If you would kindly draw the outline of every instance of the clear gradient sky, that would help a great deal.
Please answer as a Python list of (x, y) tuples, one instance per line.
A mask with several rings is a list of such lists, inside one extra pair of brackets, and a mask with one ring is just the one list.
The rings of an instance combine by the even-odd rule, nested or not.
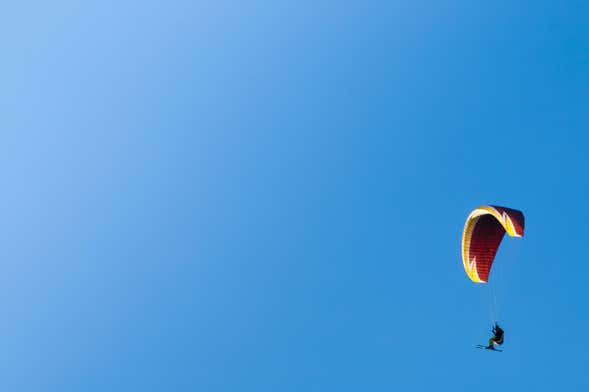
[[(580, 1), (255, 1), (96, 1), (16, 2), (3, 6), (0, 28), (0, 177), (2, 181), (0, 245), (0, 390), (19, 392), (166, 391), (239, 392), (583, 390), (589, 388), (587, 259), (588, 209), (589, 3)], [(467, 279), (461, 265), (460, 238), (465, 217), (473, 207), (490, 203), (524, 210), (526, 217), (526, 238), (504, 242), (497, 260), (504, 272), (498, 298), (506, 334), (505, 353), (494, 353), (473, 349), (487, 340), (490, 320), (487, 294)]]

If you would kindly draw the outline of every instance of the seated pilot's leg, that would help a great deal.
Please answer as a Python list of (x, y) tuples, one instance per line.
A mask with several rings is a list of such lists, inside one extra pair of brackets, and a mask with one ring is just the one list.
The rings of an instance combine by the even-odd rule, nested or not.
[(494, 340), (494, 338), (493, 337), (489, 339), (488, 349), (489, 348), (493, 348)]

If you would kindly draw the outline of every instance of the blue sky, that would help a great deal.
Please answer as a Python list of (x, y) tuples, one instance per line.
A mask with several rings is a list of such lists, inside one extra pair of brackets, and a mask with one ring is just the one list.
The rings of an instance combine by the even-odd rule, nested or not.
[[(587, 387), (586, 293), (587, 180), (587, 103), (589, 99), (589, 5), (576, 1), (327, 2), (323, 1), (221, 2), (22, 2), (7, 6), (1, 22), (0, 167), (2, 211), (0, 297), (0, 387), (8, 391), (368, 391), (495, 390), (580, 390)], [(527, 234), (523, 240), (506, 240), (497, 257), (498, 316), (506, 331), (505, 353), (491, 353), (473, 349), (488, 339), (490, 291), (471, 283), (461, 267), (460, 240), (464, 219), (473, 207), (491, 203), (524, 210)]]

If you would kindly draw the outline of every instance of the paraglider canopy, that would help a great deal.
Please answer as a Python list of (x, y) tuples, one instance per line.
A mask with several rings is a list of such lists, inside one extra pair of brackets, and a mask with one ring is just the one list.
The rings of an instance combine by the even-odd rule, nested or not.
[(471, 280), (477, 283), (485, 283), (488, 281), (490, 270), (496, 254), (505, 232), (512, 237), (522, 237), (524, 234), (524, 216), (521, 211), (504, 207), (497, 206), (485, 205), (477, 208), (472, 211), (467, 218), (464, 228), (462, 239), (462, 256), (464, 268), (467, 274)]

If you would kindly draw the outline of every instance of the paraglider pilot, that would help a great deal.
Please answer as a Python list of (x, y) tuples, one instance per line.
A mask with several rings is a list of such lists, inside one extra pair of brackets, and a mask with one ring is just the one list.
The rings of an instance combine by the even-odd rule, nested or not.
[(494, 345), (502, 345), (504, 341), (504, 332), (500, 327), (496, 321), (493, 327), (492, 326), (492, 331), (493, 335), (489, 340), (489, 344), (487, 348), (490, 349), (494, 349)]

